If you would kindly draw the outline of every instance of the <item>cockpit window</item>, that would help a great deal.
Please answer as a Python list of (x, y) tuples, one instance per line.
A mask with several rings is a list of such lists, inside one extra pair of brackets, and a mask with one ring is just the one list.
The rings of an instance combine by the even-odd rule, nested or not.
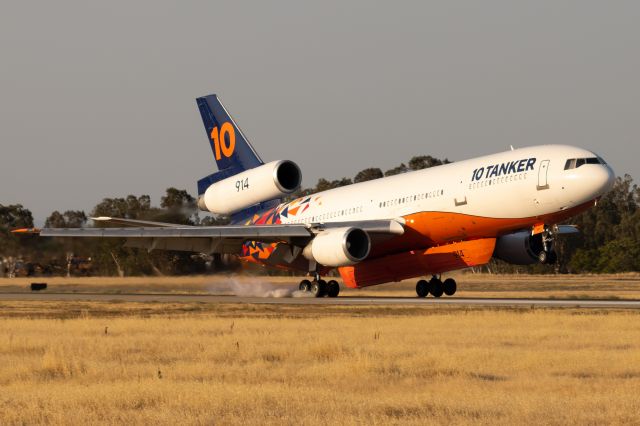
[(588, 158), (570, 159), (566, 161), (565, 166), (565, 170), (568, 170), (578, 168), (586, 164), (607, 164), (601, 158), (597, 157), (590, 157)]
[(569, 159), (568, 161), (567, 159), (564, 170), (574, 169), (576, 165), (576, 159)]

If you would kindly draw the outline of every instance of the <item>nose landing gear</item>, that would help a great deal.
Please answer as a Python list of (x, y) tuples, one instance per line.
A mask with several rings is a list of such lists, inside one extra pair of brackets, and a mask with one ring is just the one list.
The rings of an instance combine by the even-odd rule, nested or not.
[(457, 289), (457, 285), (455, 280), (451, 278), (446, 279), (443, 283), (438, 276), (433, 276), (430, 281), (422, 280), (418, 281), (416, 285), (416, 292), (418, 297), (422, 298), (427, 297), (429, 293), (436, 298), (441, 297), (444, 293), (448, 296), (454, 295)]
[(555, 250), (555, 233), (552, 228), (545, 226), (545, 230), (543, 231), (541, 236), (542, 248), (538, 255), (538, 259), (539, 263), (544, 264), (555, 264), (558, 260), (556, 251)]

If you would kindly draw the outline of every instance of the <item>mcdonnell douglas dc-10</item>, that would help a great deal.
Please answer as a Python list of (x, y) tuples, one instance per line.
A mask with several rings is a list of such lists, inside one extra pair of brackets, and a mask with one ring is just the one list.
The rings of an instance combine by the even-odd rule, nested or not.
[(244, 260), (274, 267), (298, 270), (308, 274), (312, 280), (301, 280), (299, 288), (318, 297), (336, 297), (341, 289), (335, 280), (326, 281), (321, 278), (336, 267), (347, 287), (358, 288), (419, 277), (432, 276), (417, 281), (416, 292), (419, 297), (453, 295), (457, 286), (452, 277), (442, 281), (442, 274), (454, 270), (486, 264), (493, 257), (515, 264), (552, 263), (557, 261), (553, 243), (559, 234), (577, 232), (574, 227), (559, 224), (595, 205), (614, 183), (614, 173), (602, 158), (590, 151), (565, 145), (549, 145), (529, 147), (341, 187), (283, 202), (301, 187), (301, 171), (294, 162), (287, 160), (264, 163), (215, 94), (196, 99), (219, 171), (198, 181), (198, 205), (201, 210), (232, 217), (232, 225), (202, 227), (117, 218), (94, 218), (126, 227), (113, 228), (41, 229), (39, 235), (50, 237), (124, 237), (129, 247), (196, 252), (235, 254)]

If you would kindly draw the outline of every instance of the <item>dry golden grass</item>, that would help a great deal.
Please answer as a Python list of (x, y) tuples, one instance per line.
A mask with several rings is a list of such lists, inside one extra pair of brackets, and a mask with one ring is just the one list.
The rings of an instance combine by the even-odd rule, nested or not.
[[(640, 423), (640, 314), (634, 312), (562, 310), (473, 310), (430, 307), (410, 310), (367, 307), (334, 309), (328, 316), (324, 307), (278, 307), (232, 306), (189, 309), (191, 305), (81, 303), (69, 304), (40, 302), (40, 310), (65, 317), (65, 306), (80, 309), (73, 319), (3, 318), (0, 329), (0, 424), (113, 424), (117, 423), (192, 424), (562, 424)], [(26, 306), (27, 302), (2, 303), (1, 308)], [(109, 317), (109, 309), (119, 309), (122, 317)]]
[[(225, 276), (211, 276), (169, 277), (132, 277), (122, 278), (112, 277), (36, 278), (0, 279), (0, 292), (21, 292), (28, 291), (29, 283), (43, 281), (49, 284), (49, 292), (92, 292), (116, 294), (120, 293), (233, 294), (247, 292), (252, 295), (260, 295), (260, 291), (252, 292), (253, 287), (295, 289), (302, 277), (279, 277)], [(561, 298), (640, 299), (640, 274), (596, 275), (496, 275), (461, 273), (455, 273), (446, 275), (455, 277), (458, 283), (457, 297), (538, 298)], [(342, 296), (382, 296), (415, 297), (415, 280), (408, 280), (400, 283), (393, 283), (371, 287), (360, 290), (342, 289)]]

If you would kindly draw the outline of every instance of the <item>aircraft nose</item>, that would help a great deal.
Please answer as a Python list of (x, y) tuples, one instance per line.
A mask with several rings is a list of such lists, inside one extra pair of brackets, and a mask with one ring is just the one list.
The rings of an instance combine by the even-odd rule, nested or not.
[(602, 165), (596, 169), (592, 171), (590, 178), (598, 196), (602, 196), (608, 192), (612, 189), (615, 183), (615, 174), (613, 170), (610, 166), (606, 165)]

